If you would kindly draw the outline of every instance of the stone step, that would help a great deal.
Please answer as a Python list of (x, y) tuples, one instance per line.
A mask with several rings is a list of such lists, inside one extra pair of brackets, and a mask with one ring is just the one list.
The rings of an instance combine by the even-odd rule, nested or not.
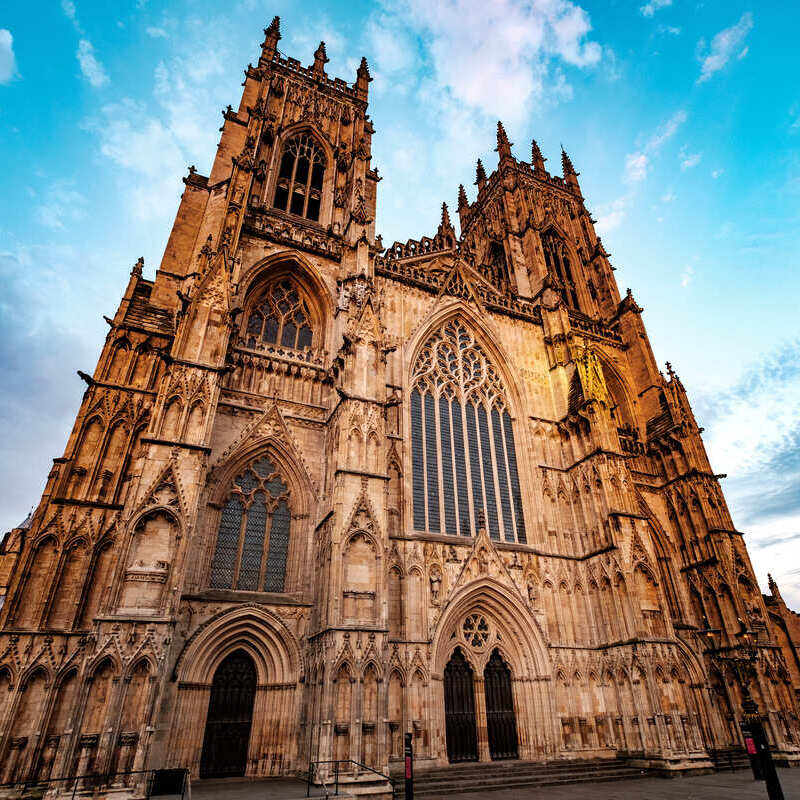
[[(598, 781), (611, 781), (641, 777), (645, 771), (615, 760), (570, 760), (568, 761), (532, 762), (516, 761), (460, 764), (447, 767), (437, 767), (417, 772), (415, 776), (415, 797), (433, 798), (473, 791), (490, 791), (521, 787), (554, 785)], [(402, 780), (399, 775), (396, 786), (402, 787)]]

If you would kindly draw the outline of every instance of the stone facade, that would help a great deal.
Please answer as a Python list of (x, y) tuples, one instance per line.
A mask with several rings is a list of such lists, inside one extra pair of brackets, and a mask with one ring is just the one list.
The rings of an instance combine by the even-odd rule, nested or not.
[[(659, 372), (633, 294), (621, 296), (568, 155), (562, 153), (563, 176), (549, 174), (535, 141), (529, 163), (515, 157), (501, 124), (497, 131), (498, 167), (489, 176), (478, 162), (476, 200), (459, 189), (459, 237), (444, 206), (436, 234), (385, 248), (373, 229), (379, 172), (371, 165), (367, 62), (362, 60), (354, 85), (327, 76), (324, 44), (308, 68), (278, 52), (278, 18), (266, 30), (259, 63), (247, 67), (240, 108), (225, 110), (220, 143), (208, 178), (190, 168), (171, 235), (154, 281), (136, 263), (92, 375), (63, 456), (55, 460), (40, 503), (25, 525), (6, 536), (0, 573), (8, 585), (0, 616), (0, 781), (165, 766), (188, 766), (194, 775), (294, 773), (321, 759), (355, 760), (385, 771), (400, 756), (403, 732), (412, 732), (418, 764), (512, 756), (535, 760), (626, 755), (665, 769), (707, 766), (713, 751), (739, 744), (740, 686), (725, 660), (746, 628), (757, 634), (759, 655), (751, 684), (776, 752), (790, 762), (800, 753), (796, 697), (776, 629), (759, 592), (741, 532), (734, 527), (681, 382), (671, 368)], [(719, 630), (715, 645), (702, 633)]]

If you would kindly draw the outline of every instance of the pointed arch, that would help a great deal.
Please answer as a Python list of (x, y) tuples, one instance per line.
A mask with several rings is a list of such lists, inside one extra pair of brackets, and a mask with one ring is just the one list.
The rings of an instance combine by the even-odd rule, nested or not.
[(513, 418), (508, 401), (510, 378), (504, 379), (476, 331), (458, 314), (447, 317), (422, 340), (410, 365), (409, 387), (410, 391), (409, 428), (411, 432), (412, 500), (414, 529), (451, 535), (470, 535), (480, 530), (483, 518), (492, 539), (526, 543), (527, 539)]

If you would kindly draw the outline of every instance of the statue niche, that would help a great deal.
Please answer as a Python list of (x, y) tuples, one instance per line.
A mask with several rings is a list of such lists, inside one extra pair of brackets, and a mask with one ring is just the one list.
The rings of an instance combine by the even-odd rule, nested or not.
[(138, 522), (133, 534), (130, 546), (128, 564), (125, 574), (119, 610), (136, 613), (156, 614), (162, 607), (170, 565), (173, 544), (176, 527), (175, 519), (164, 511), (158, 510), (144, 517)]

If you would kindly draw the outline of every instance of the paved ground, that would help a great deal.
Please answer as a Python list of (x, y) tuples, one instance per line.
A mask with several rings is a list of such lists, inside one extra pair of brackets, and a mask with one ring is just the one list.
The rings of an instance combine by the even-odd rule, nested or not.
[[(670, 779), (650, 778), (603, 783), (581, 784), (552, 787), (535, 787), (494, 792), (481, 792), (442, 796), (442, 800), (457, 797), (461, 800), (559, 800), (768, 800), (764, 782), (754, 782), (749, 771), (741, 770), (734, 773), (724, 772), (711, 775)], [(305, 797), (306, 786), (302, 782), (279, 779), (254, 781), (245, 779), (230, 779), (215, 781), (195, 781), (192, 786), (192, 800), (298, 800)], [(800, 800), (800, 769), (778, 769), (785, 800)], [(311, 796), (321, 796), (316, 790)]]
[[(464, 793), (457, 795), (458, 800), (538, 800), (614, 800), (768, 800), (765, 782), (755, 782), (750, 771), (740, 770), (734, 773), (724, 772), (708, 775), (669, 779), (651, 778), (547, 787), (535, 787), (494, 792)], [(800, 769), (778, 769), (785, 800), (800, 800)]]

